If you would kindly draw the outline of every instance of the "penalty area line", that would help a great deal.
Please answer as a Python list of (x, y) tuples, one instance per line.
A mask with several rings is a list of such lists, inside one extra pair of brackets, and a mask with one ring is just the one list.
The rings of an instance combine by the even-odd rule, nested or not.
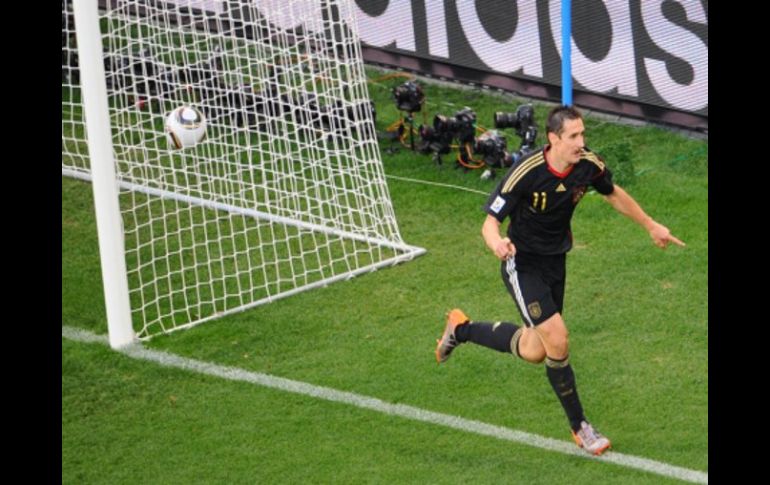
[(478, 194), (488, 196), (490, 191), (486, 192), (479, 190), (461, 186), (444, 183), (436, 182), (413, 178), (404, 177), (386, 174), (386, 178), (413, 183), (436, 186), (441, 187), (454, 189)]
[[(118, 351), (131, 358), (153, 362), (166, 367), (171, 367), (230, 380), (244, 382), (334, 402), (342, 403), (385, 414), (438, 425), (556, 452), (609, 463), (694, 483), (708, 484), (708, 473), (676, 466), (640, 457), (609, 451), (598, 457), (587, 454), (572, 443), (553, 439), (521, 431), (402, 404), (394, 404), (375, 398), (293, 380), (192, 359), (161, 351), (146, 349), (140, 344), (132, 344)], [(108, 344), (108, 337), (72, 327), (62, 326), (62, 337), (78, 342)]]

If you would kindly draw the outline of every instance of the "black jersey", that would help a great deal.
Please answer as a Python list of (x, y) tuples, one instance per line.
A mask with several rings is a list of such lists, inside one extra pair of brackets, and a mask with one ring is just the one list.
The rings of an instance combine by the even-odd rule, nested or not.
[(511, 219), (506, 233), (519, 252), (549, 255), (566, 253), (572, 248), (571, 220), (575, 207), (591, 184), (599, 193), (607, 195), (613, 192), (612, 174), (601, 159), (587, 148), (582, 151), (580, 160), (575, 164), (569, 166), (564, 173), (559, 173), (547, 164), (545, 157), (547, 146), (514, 164), (490, 195), (484, 210), (502, 223), (507, 216)]

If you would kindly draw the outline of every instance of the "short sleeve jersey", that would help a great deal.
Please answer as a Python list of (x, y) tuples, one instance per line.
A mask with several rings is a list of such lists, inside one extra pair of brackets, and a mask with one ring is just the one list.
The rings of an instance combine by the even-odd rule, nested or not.
[(519, 251), (532, 254), (551, 255), (567, 253), (572, 247), (571, 220), (576, 206), (587, 190), (590, 184), (601, 194), (608, 195), (613, 192), (612, 174), (600, 157), (584, 147), (580, 160), (560, 174), (545, 161), (545, 153), (551, 147), (547, 146), (514, 164), (490, 195), (484, 210), (503, 224), (507, 216), (510, 220), (507, 235)]

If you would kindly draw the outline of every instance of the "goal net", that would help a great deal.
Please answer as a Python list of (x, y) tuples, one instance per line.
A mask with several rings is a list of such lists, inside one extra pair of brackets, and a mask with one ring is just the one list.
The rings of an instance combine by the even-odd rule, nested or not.
[[(145, 339), (410, 259), (425, 251), (402, 241), (389, 195), (375, 133), (375, 111), (369, 97), (350, 0), (103, 0), (99, 2), (98, 20), (109, 120), (109, 133), (120, 217), (132, 330), (136, 338)], [(95, 161), (89, 156), (84, 111), (80, 86), (84, 57), (78, 47), (71, 0), (62, 1), (62, 175), (90, 180)], [(180, 150), (169, 143), (164, 122), (168, 114), (181, 106), (192, 106), (203, 114), (206, 125), (204, 140)], [(75, 8), (96, 7), (96, 0), (84, 0)]]

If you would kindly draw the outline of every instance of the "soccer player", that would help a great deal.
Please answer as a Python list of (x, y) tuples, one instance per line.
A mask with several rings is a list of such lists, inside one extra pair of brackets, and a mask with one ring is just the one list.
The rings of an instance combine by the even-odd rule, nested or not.
[[(584, 146), (585, 129), (581, 113), (575, 107), (559, 106), (550, 111), (547, 121), (547, 145), (515, 163), (488, 198), (485, 208), (487, 215), (481, 231), (487, 246), (501, 262), (502, 279), (517, 306), (523, 320), (522, 326), (506, 322), (471, 321), (459, 308), (448, 313), (444, 332), (435, 349), (437, 361), (441, 363), (447, 360), (456, 346), (465, 342), (472, 342), (501, 352), (510, 353), (534, 364), (545, 361), (546, 375), (568, 418), (575, 443), (589, 453), (599, 455), (612, 444), (588, 422), (579, 399), (574, 373), (569, 361), (568, 331), (562, 316), (565, 286), (566, 254), (572, 247), (570, 222), (576, 206), (590, 184), (619, 212), (645, 228), (656, 245), (665, 249), (669, 243), (685, 246), (669, 230), (646, 214), (637, 202), (620, 187), (612, 183), (612, 175), (602, 159)], [(500, 226), (507, 217), (509, 221), (506, 237), (501, 237)]]

